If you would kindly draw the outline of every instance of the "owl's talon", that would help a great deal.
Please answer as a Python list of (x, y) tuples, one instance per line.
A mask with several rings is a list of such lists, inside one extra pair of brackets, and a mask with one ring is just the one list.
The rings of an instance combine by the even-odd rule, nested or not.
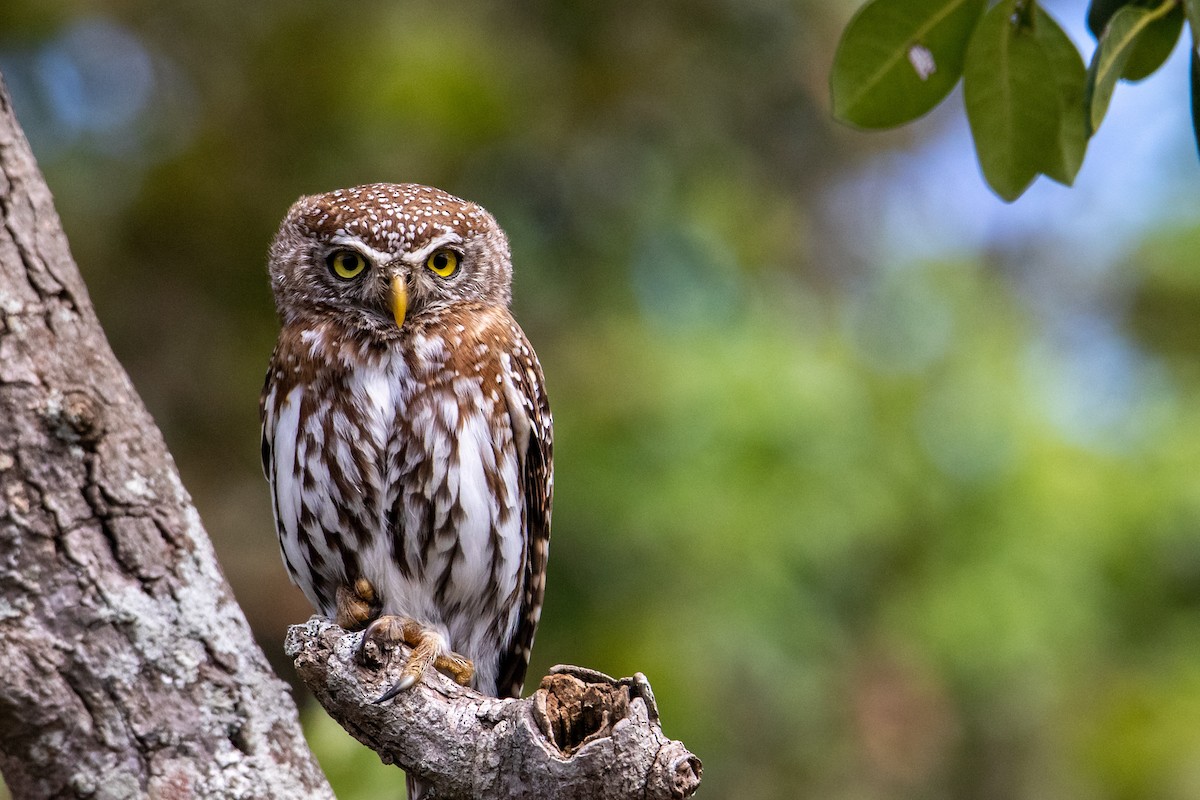
[(386, 691), (378, 698), (372, 702), (377, 705), (385, 702), (395, 697), (415, 685), (416, 681), (415, 677), (411, 675), (405, 675), (399, 681)]
[(380, 608), (374, 588), (367, 579), (359, 577), (352, 588), (343, 586), (338, 587), (335, 598), (336, 608), (335, 622), (342, 628), (353, 631), (360, 630), (380, 615)]
[(381, 654), (402, 642), (413, 648), (402, 671), (400, 679), (374, 702), (378, 704), (386, 701), (415, 685), (431, 666), (446, 672), (459, 684), (467, 686), (474, 674), (474, 665), (472, 661), (447, 649), (441, 634), (408, 617), (385, 615), (376, 618), (367, 626), (359, 645), (357, 653), (360, 662), (365, 662), (367, 642), (372, 642)]
[[(362, 664), (369, 666), (379, 666), (383, 664), (385, 653), (403, 640), (402, 632), (399, 627), (399, 622), (402, 618), (389, 615), (377, 617), (368, 624), (365, 629), (355, 652), (356, 659)], [(374, 646), (368, 649), (369, 644)]]

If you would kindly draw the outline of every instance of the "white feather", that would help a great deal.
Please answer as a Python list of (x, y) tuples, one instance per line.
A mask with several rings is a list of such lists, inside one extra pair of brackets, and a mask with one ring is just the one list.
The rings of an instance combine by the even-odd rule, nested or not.
[(301, 547), (298, 530), (302, 499), (302, 489), (298, 474), (298, 465), (303, 457), (304, 444), (299, 432), (300, 407), (303, 396), (303, 387), (295, 386), (280, 404), (278, 418), (268, 429), (272, 431), (273, 461), (273, 473), (270, 477), (274, 485), (276, 501), (277, 525), (283, 532), (280, 541), (284, 559), (297, 574), (300, 586), (314, 607), (320, 607), (317, 598), (310, 589), (313, 579)]
[(462, 522), (458, 529), (458, 543), (462, 558), (455, 566), (450, 594), (456, 598), (468, 601), (485, 591), (491, 576), (491, 559), (488, 549), (491, 532), (497, 513), (486, 479), (483, 458), (484, 451), (491, 455), (490, 424), (477, 412), (466, 417), (459, 437), (453, 474), (457, 475), (456, 499), (464, 511)]

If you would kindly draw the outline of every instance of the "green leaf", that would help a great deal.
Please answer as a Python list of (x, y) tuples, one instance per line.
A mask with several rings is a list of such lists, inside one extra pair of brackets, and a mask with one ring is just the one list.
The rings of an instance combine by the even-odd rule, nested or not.
[(1157, 7), (1151, 8), (1129, 5), (1123, 7), (1114, 14), (1102, 34), (1089, 67), (1086, 99), (1090, 130), (1094, 132), (1099, 126), (1106, 112), (1116, 85), (1136, 47), (1140, 36), (1158, 20), (1168, 15), (1176, 5), (1176, 0), (1164, 0)]
[(1190, 58), (1190, 85), (1192, 120), (1194, 137), (1197, 143), (1198, 152), (1200, 152), (1200, 58), (1195, 47), (1192, 47)]
[(1185, 13), (1191, 30), (1193, 45), (1194, 48), (1200, 44), (1200, 2), (1197, 0), (1183, 0), (1183, 5), (1185, 9)]
[(1155, 72), (1169, 57), (1180, 37), (1184, 20), (1184, 10), (1181, 4), (1176, 3), (1167, 14), (1151, 23), (1138, 37), (1134, 48), (1121, 74), (1122, 79), (1128, 81), (1140, 81)]
[[(987, 182), (1000, 197), (1010, 202), (1019, 197), (1040, 172), (1051, 172), (1061, 177), (1068, 175), (1062, 148), (1062, 101), (1059, 84), (1053, 72), (1053, 63), (1034, 31), (1037, 25), (1016, 18), (1016, 0), (1004, 0), (990, 10), (979, 23), (969, 45), (964, 71), (964, 100), (978, 158)], [(1056, 38), (1051, 34), (1042, 34), (1048, 39)]]
[(834, 116), (841, 121), (865, 128), (887, 128), (908, 122), (928, 112), (948, 94), (961, 76), (967, 41), (986, 4), (986, 0), (871, 0), (851, 20), (838, 46), (831, 75), (831, 88)]
[(1087, 17), (1087, 27), (1095, 39), (1100, 39), (1106, 26), (1116, 12), (1123, 6), (1135, 4), (1138, 0), (1093, 0), (1089, 7)]
[(1038, 8), (1034, 23), (1034, 32), (1036, 40), (1049, 60), (1050, 67), (1060, 95), (1060, 112), (1058, 149), (1056, 158), (1048, 160), (1043, 171), (1049, 178), (1066, 185), (1071, 185), (1083, 161), (1089, 137), (1088, 125), (1084, 102), (1087, 78), (1086, 68), (1076, 46), (1053, 18)]
[(1197, 145), (1198, 153), (1200, 153), (1200, 54), (1200, 0), (1184, 0), (1185, 11), (1191, 33), (1192, 45), (1190, 49), (1190, 93), (1193, 133)]

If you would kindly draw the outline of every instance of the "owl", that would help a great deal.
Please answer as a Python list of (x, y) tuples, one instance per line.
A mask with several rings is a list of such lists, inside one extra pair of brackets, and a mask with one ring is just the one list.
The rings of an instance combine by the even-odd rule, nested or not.
[(552, 424), (539, 360), (510, 312), (511, 258), (505, 234), (491, 215), (479, 206), (434, 188), (409, 184), (373, 184), (302, 198), (290, 208), (269, 250), (269, 275), (281, 326), (261, 398), (263, 467), (271, 486), (277, 532), (288, 575), (319, 612), (389, 649), (400, 640), (414, 647), (398, 681), (378, 703), (414, 685), (432, 665), (489, 696), (519, 696), (543, 600), (552, 502)]

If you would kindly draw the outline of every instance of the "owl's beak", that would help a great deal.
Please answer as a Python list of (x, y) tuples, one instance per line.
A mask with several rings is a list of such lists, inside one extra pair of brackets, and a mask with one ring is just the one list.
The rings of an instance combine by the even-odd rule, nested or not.
[(405, 280), (402, 275), (393, 275), (391, 281), (391, 302), (393, 314), (398, 327), (402, 326), (406, 316), (407, 306), (407, 289)]

